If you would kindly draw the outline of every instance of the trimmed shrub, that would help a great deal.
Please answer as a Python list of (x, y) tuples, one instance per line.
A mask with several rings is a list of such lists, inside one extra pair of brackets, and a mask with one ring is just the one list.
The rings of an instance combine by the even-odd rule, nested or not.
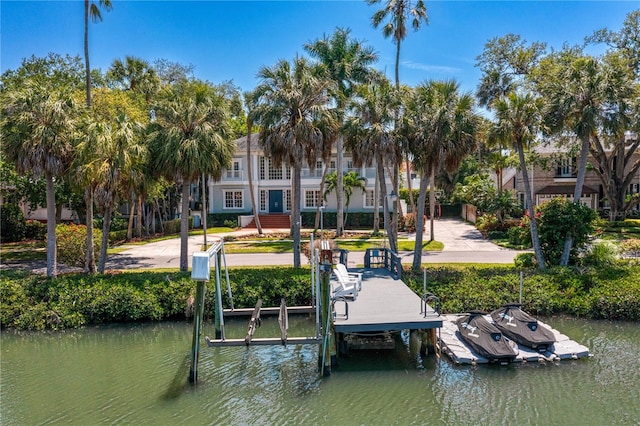
[(550, 265), (559, 265), (563, 250), (565, 238), (568, 234), (572, 235), (574, 240), (570, 256), (570, 262), (575, 263), (580, 252), (584, 250), (595, 227), (595, 221), (598, 215), (595, 211), (581, 204), (575, 204), (565, 198), (557, 197), (535, 208), (538, 215), (539, 213), (538, 226), (540, 245), (546, 262)]
[(25, 231), (26, 233), (24, 216), (18, 205), (12, 204), (3, 204), (0, 210), (0, 240), (3, 242), (15, 242), (22, 241), (25, 237)]
[(27, 220), (25, 228), (25, 238), (31, 240), (35, 240), (42, 241), (46, 239), (47, 228), (46, 224), (35, 220)]
[[(65, 224), (56, 225), (56, 234), (57, 256), (59, 261), (67, 265), (80, 267), (84, 266), (86, 257), (86, 239), (87, 233), (85, 225)], [(94, 251), (94, 255), (96, 259), (99, 253), (102, 235), (102, 232), (98, 229), (93, 229)]]

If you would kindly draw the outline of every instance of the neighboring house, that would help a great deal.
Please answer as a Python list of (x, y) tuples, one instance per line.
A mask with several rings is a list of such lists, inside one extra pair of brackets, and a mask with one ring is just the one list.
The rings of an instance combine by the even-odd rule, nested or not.
[[(532, 184), (533, 200), (536, 206), (556, 197), (566, 197), (573, 199), (577, 175), (577, 157), (571, 154), (567, 148), (557, 146), (552, 144), (538, 146), (535, 151), (543, 160), (544, 166), (537, 165), (528, 169)], [(600, 179), (593, 169), (597, 166), (590, 156), (580, 202), (589, 207), (599, 211), (606, 211), (608, 207)], [(505, 188), (516, 190), (522, 205), (526, 207), (522, 174), (519, 170), (512, 178), (505, 182)], [(634, 178), (632, 183), (627, 189), (627, 194), (640, 193), (640, 171)], [(636, 205), (630, 212), (640, 212), (640, 207)], [(640, 158), (640, 153), (636, 152), (633, 157)]]
[[(0, 208), (6, 202), (12, 202), (17, 203), (24, 216), (25, 220), (33, 220), (45, 223), (47, 220), (47, 214), (46, 207), (38, 207), (32, 208), (31, 204), (23, 200), (17, 192), (15, 186), (6, 184), (5, 182), (0, 182)], [(60, 220), (64, 222), (78, 222), (78, 214), (67, 205), (63, 205), (62, 208)]]
[[(291, 179), (292, 169), (288, 166), (275, 167), (271, 159), (265, 156), (258, 143), (259, 135), (254, 134), (251, 140), (251, 157), (252, 181), (260, 215), (275, 214), (288, 214), (291, 210), (292, 196)], [(243, 217), (240, 225), (245, 226), (251, 219), (252, 204), (247, 171), (247, 161), (246, 152), (247, 136), (235, 140), (236, 150), (231, 167), (223, 172), (220, 182), (208, 182), (209, 213), (236, 213)], [(303, 167), (301, 178), (301, 212), (315, 212), (319, 206), (325, 205), (325, 211), (338, 211), (335, 192), (330, 194), (324, 203), (321, 184), (324, 165), (322, 161), (318, 160), (315, 168)], [(358, 189), (354, 190), (348, 208), (348, 213), (359, 212), (373, 213), (374, 207), (375, 167), (355, 168), (350, 153), (344, 152), (344, 172), (354, 171), (366, 179), (364, 192)], [(336, 155), (334, 150), (329, 166), (328, 174), (335, 171)], [(389, 193), (392, 187), (387, 177), (387, 186)], [(201, 199), (197, 195), (193, 194), (194, 199)]]

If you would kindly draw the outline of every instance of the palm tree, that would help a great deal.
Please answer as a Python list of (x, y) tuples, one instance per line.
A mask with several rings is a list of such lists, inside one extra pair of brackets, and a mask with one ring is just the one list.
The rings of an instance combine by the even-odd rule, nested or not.
[[(591, 140), (596, 135), (606, 119), (600, 116), (603, 110), (608, 109), (607, 114), (613, 117), (615, 108), (610, 108), (610, 99), (607, 95), (616, 91), (611, 83), (617, 79), (608, 78), (598, 60), (567, 48), (542, 60), (539, 69), (541, 76), (538, 80), (538, 89), (547, 102), (545, 106), (545, 122), (554, 133), (562, 134), (567, 131), (573, 133), (580, 142), (580, 154), (573, 197), (574, 204), (578, 204), (582, 195)], [(573, 244), (573, 235), (567, 234), (560, 263), (563, 267), (567, 265)]]
[(247, 171), (248, 183), (250, 191), (251, 202), (255, 222), (259, 235), (263, 234), (259, 216), (259, 209), (257, 203), (253, 182), (251, 150), (252, 138), (252, 134), (257, 106), (256, 102), (257, 102), (254, 92), (244, 92), (244, 102), (247, 109), (247, 138), (246, 151)]
[(327, 92), (332, 89), (331, 82), (318, 76), (318, 72), (304, 58), (296, 57), (291, 63), (283, 59), (273, 66), (261, 68), (258, 73), (261, 82), (255, 90), (260, 103), (259, 114), (261, 126), (260, 143), (265, 153), (269, 154), (277, 166), (286, 164), (292, 167), (292, 186), (291, 231), (294, 244), (294, 267), (300, 267), (300, 249), (301, 171), (304, 161), (313, 168), (318, 157), (326, 155), (330, 148), (333, 136), (331, 131), (335, 126), (322, 124), (335, 122), (328, 112), (328, 99)]
[(151, 126), (150, 141), (151, 160), (153, 169), (157, 175), (162, 175), (182, 186), (181, 231), (180, 271), (188, 271), (188, 221), (190, 184), (198, 180), (203, 172), (220, 181), (223, 169), (229, 168), (235, 149), (233, 142), (228, 139), (227, 102), (222, 93), (208, 83), (197, 81), (189, 81), (181, 83), (170, 89), (165, 100), (159, 103), (155, 109), (157, 121)]
[[(407, 21), (411, 20), (411, 26), (415, 32), (419, 30), (423, 22), (428, 24), (428, 17), (426, 7), (423, 0), (418, 0), (414, 2), (410, 0), (386, 0), (384, 7), (373, 14), (372, 19), (372, 23), (375, 29), (382, 24), (383, 37), (387, 38), (391, 37), (396, 44), (395, 73), (395, 82), (396, 90), (400, 92), (399, 66), (401, 43), (407, 36)], [(393, 183), (396, 194), (399, 194), (399, 169), (401, 165), (403, 154), (399, 143), (397, 147), (398, 152), (396, 155), (397, 161), (394, 166), (393, 179)], [(397, 240), (397, 228), (400, 203), (396, 200), (394, 203), (392, 226), (393, 238)], [(399, 110), (395, 112), (395, 127), (398, 127), (398, 122), (400, 113)], [(382, 0), (366, 0), (369, 5), (377, 4), (382, 2)], [(410, 172), (408, 168), (408, 180), (410, 180)]]
[(530, 219), (531, 234), (535, 255), (540, 269), (545, 269), (545, 261), (540, 245), (531, 187), (525, 157), (525, 150), (534, 140), (539, 129), (540, 119), (540, 102), (527, 93), (523, 95), (513, 93), (494, 101), (494, 105), (497, 122), (492, 130), (495, 136), (512, 145), (518, 154), (521, 169), (522, 173), (528, 212)]
[[(366, 178), (359, 175), (353, 171), (349, 171), (343, 175), (343, 183), (344, 181), (343, 189), (346, 201), (345, 206), (346, 206), (345, 213), (345, 224), (348, 214), (348, 208), (354, 189), (360, 188), (364, 193), (366, 185)], [(325, 202), (328, 196), (331, 192), (338, 191), (338, 171), (330, 173), (327, 177), (326, 182), (327, 184), (323, 195)]]
[(431, 214), (430, 240), (434, 241), (435, 185), (436, 170), (444, 169), (448, 172), (456, 171), (462, 161), (475, 147), (475, 134), (479, 121), (473, 110), (473, 97), (469, 94), (459, 94), (459, 84), (454, 81), (429, 81), (418, 86), (404, 121), (404, 132), (407, 136), (409, 150), (413, 157), (414, 163), (422, 175), (416, 221), (417, 232), (413, 268), (418, 270), (421, 266), (424, 207), (427, 188), (425, 176), (429, 175), (430, 210)]
[(97, 153), (97, 173), (99, 181), (95, 191), (95, 200), (103, 214), (102, 240), (98, 262), (98, 273), (104, 273), (107, 257), (108, 239), (113, 211), (117, 205), (118, 194), (121, 189), (123, 181), (129, 176), (135, 173), (146, 161), (148, 153), (143, 138), (143, 129), (141, 124), (130, 119), (125, 115), (120, 115), (113, 124), (104, 122), (98, 124), (93, 132), (102, 135), (96, 147)]
[(94, 250), (93, 226), (95, 197), (95, 192), (100, 182), (100, 159), (98, 153), (98, 147), (105, 146), (106, 142), (104, 139), (107, 134), (103, 121), (101, 123), (87, 113), (84, 117), (80, 134), (82, 135), (76, 149), (77, 154), (76, 163), (73, 171), (74, 177), (74, 181), (82, 190), (85, 203), (86, 213), (86, 254), (84, 270), (85, 273), (92, 274), (97, 271)]
[(160, 80), (153, 67), (151, 67), (147, 61), (131, 56), (126, 56), (124, 62), (119, 59), (114, 60), (107, 73), (107, 79), (114, 83), (118, 89), (130, 91), (134, 93), (139, 93), (143, 95), (147, 104), (153, 95), (159, 90), (160, 84)]
[(17, 173), (22, 174), (31, 173), (38, 178), (44, 176), (46, 184), (47, 234), (47, 277), (57, 276), (56, 228), (56, 207), (54, 181), (66, 173), (74, 158), (73, 133), (76, 120), (76, 107), (72, 94), (48, 89), (43, 85), (27, 80), (23, 87), (3, 93), (2, 103), (3, 107), (2, 121), (3, 147), (8, 160), (15, 163)]
[(84, 44), (85, 66), (86, 99), (86, 106), (91, 108), (91, 81), (88, 38), (89, 18), (94, 22), (102, 21), (101, 8), (107, 11), (112, 10), (112, 4), (111, 0), (99, 0), (96, 2), (88, 0), (84, 0)]
[[(399, 102), (399, 96), (388, 80), (382, 76), (378, 76), (376, 83), (362, 86), (357, 89), (357, 95), (350, 106), (351, 113), (350, 118), (345, 125), (346, 144), (353, 154), (354, 163), (357, 167), (375, 164), (377, 171), (377, 179), (380, 185), (380, 200), (374, 199), (374, 206), (383, 200), (384, 222), (384, 227), (389, 239), (390, 247), (393, 252), (397, 252), (397, 243), (391, 230), (387, 192), (384, 169), (385, 163), (396, 164), (396, 141), (392, 127), (394, 119), (394, 114)], [(377, 215), (374, 209), (374, 221)]]
[[(428, 24), (428, 17), (426, 7), (423, 0), (417, 0), (414, 5), (411, 0), (387, 0), (383, 8), (375, 12), (372, 18), (372, 23), (375, 29), (379, 27), (387, 18), (389, 20), (382, 26), (383, 35), (386, 39), (390, 37), (396, 42), (395, 75), (395, 83), (397, 91), (400, 85), (399, 74), (399, 63), (401, 46), (401, 42), (406, 38), (407, 32), (407, 20), (411, 20), (411, 25), (414, 31), (419, 30), (422, 23)], [(368, 5), (374, 5), (382, 2), (382, 0), (366, 0)]]
[[(318, 59), (324, 66), (322, 70), (325, 75), (335, 83), (334, 88), (331, 95), (335, 103), (337, 120), (340, 125), (344, 123), (345, 108), (348, 101), (354, 93), (355, 84), (366, 82), (370, 74), (368, 66), (377, 60), (377, 56), (372, 47), (366, 46), (360, 41), (350, 38), (350, 29), (337, 28), (331, 37), (326, 36), (313, 42), (305, 45), (305, 49), (313, 57)], [(343, 138), (341, 134), (336, 141), (337, 155), (336, 159), (337, 177), (337, 217), (336, 236), (341, 236), (344, 230), (343, 175)]]

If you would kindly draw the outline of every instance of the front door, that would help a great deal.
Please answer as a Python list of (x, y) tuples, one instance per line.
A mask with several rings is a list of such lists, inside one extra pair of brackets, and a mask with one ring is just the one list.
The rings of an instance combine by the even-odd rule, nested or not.
[(283, 213), (283, 190), (269, 190), (269, 213)]

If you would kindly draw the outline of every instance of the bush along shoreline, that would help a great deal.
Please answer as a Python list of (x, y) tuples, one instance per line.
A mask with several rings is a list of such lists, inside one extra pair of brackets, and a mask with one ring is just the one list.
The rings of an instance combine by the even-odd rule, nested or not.
[[(136, 273), (132, 272), (98, 275), (68, 274), (52, 279), (22, 271), (5, 271), (0, 271), (0, 325), (1, 329), (32, 330), (65, 329), (99, 324), (186, 319), (189, 315), (188, 301), (195, 292), (195, 284), (189, 273), (145, 272)], [(530, 269), (523, 272), (523, 309), (533, 314), (545, 316), (564, 314), (593, 319), (640, 321), (640, 266), (616, 265), (603, 268), (593, 268), (580, 271), (572, 268), (557, 268), (544, 272)], [(427, 291), (440, 297), (443, 313), (456, 313), (474, 309), (490, 311), (505, 303), (518, 302), (520, 270), (512, 266), (453, 266), (426, 267)], [(263, 306), (278, 306), (283, 296), (288, 306), (311, 305), (310, 272), (309, 268), (229, 268), (229, 275), (235, 307), (253, 307), (259, 298), (263, 300)], [(416, 273), (406, 269), (403, 273), (403, 279), (418, 295), (423, 293), (423, 272)], [(212, 319), (214, 314), (215, 282), (208, 282), (205, 304), (205, 318)], [(224, 305), (228, 306), (226, 285), (222, 285)]]

